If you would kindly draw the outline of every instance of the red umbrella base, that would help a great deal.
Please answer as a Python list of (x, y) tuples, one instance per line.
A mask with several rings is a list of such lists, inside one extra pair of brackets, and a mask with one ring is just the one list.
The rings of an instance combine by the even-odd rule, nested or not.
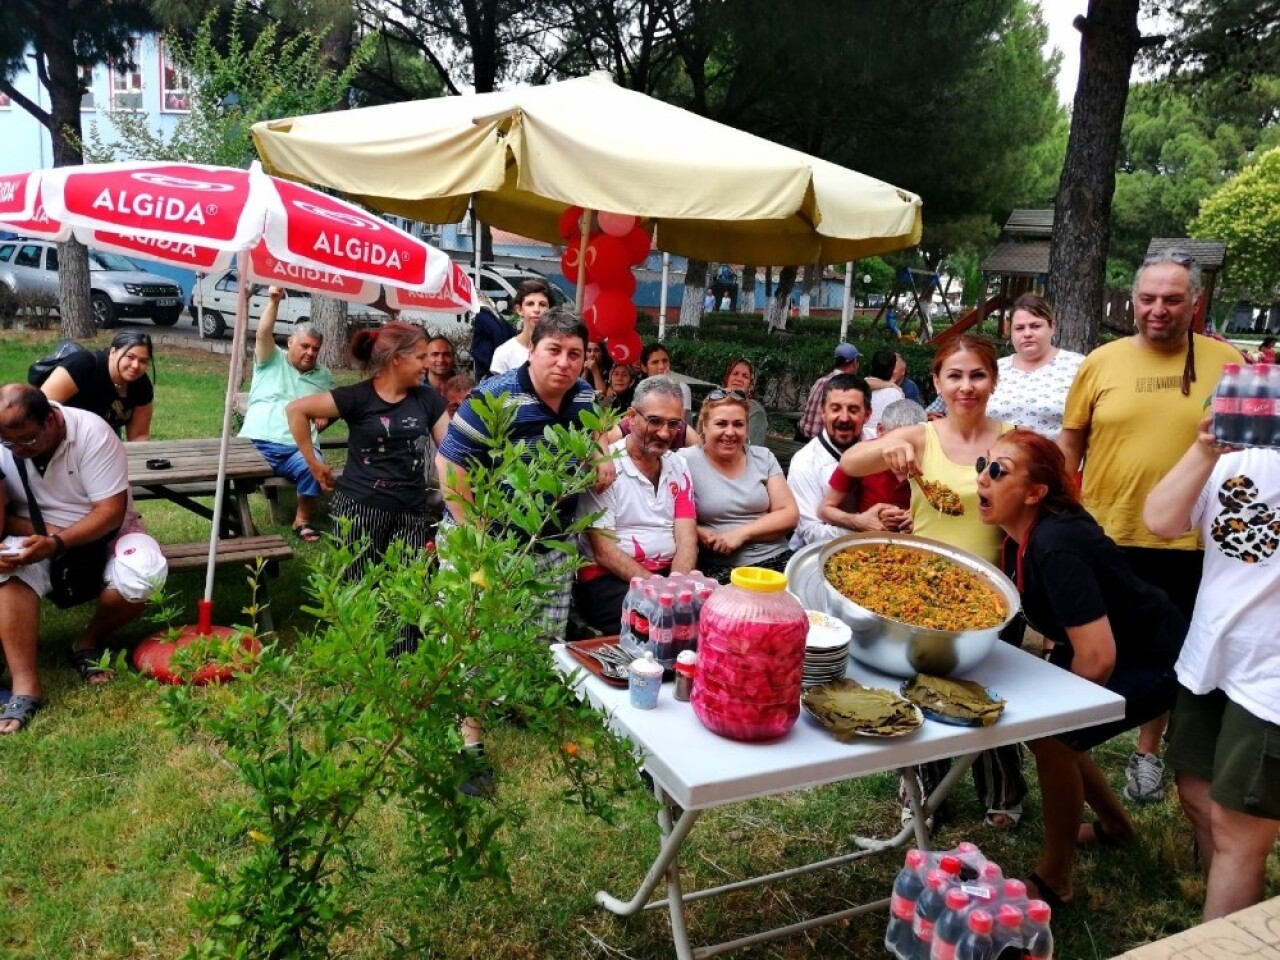
[[(230, 663), (205, 664), (196, 671), (190, 682), (196, 686), (231, 680), (236, 672), (251, 669), (261, 646), (254, 637), (226, 627), (213, 626), (208, 633), (200, 633), (198, 626), (186, 626), (175, 639), (168, 631), (159, 632), (145, 639), (134, 651), (133, 662), (136, 669), (145, 676), (166, 684), (180, 684), (188, 682), (177, 667), (171, 665), (171, 660), (178, 649), (189, 646), (199, 641), (208, 645), (210, 654)], [(228, 651), (239, 638), (239, 649)]]

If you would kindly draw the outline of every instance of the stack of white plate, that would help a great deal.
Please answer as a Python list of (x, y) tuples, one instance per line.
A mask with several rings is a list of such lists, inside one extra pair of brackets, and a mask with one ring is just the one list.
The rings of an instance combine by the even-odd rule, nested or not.
[(851, 630), (849, 626), (823, 613), (808, 610), (809, 625), (803, 671), (803, 686), (806, 688), (830, 682), (844, 676), (851, 637)]

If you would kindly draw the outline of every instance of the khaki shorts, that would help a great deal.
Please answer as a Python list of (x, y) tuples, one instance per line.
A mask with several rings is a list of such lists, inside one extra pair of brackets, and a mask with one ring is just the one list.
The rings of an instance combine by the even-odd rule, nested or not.
[(1200, 696), (1179, 685), (1177, 698), (1171, 717), (1166, 762), (1176, 770), (1211, 783), (1210, 796), (1219, 806), (1256, 817), (1280, 820), (1280, 726), (1254, 716), (1218, 690)]

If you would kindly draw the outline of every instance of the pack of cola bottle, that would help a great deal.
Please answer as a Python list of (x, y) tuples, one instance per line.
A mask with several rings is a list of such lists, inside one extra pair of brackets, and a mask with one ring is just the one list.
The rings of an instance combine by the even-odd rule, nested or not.
[(622, 648), (638, 659), (650, 651), (668, 672), (672, 670), (680, 652), (697, 649), (699, 616), (703, 605), (719, 583), (695, 570), (686, 574), (656, 575), (645, 578), (633, 577), (622, 607), (620, 643)]
[(1052, 960), (1053, 940), (1050, 928), (1051, 908), (1041, 900), (1029, 900), (1024, 882), (1004, 877), (998, 864), (985, 858), (975, 844), (963, 843), (947, 853), (908, 850), (903, 867), (895, 879), (890, 902), (890, 918), (886, 929), (885, 948), (900, 960)]
[(1217, 442), (1244, 447), (1280, 447), (1280, 365), (1259, 363), (1250, 365), (1226, 364), (1212, 400), (1213, 431)]

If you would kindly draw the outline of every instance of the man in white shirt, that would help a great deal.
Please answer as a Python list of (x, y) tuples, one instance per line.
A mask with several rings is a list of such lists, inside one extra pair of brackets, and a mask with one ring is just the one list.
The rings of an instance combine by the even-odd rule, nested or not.
[(585, 622), (609, 636), (620, 632), (621, 608), (632, 578), (672, 572), (689, 572), (697, 561), (696, 515), (691, 478), (683, 458), (671, 451), (672, 438), (683, 422), (681, 395), (677, 385), (660, 376), (643, 381), (637, 388), (632, 407), (631, 432), (612, 446), (619, 453), (616, 481), (603, 492), (586, 494), (579, 501), (579, 514), (588, 515), (603, 511), (584, 539), (583, 552), (589, 562), (579, 573), (574, 592), (575, 606)]
[[(100, 666), (106, 637), (141, 615), (147, 600), (164, 582), (168, 567), (157, 543), (144, 533), (131, 497), (126, 449), (110, 427), (95, 414), (51, 403), (39, 389), (21, 383), (0, 386), (0, 500), (4, 505), (5, 535), (0, 552), (0, 641), (12, 678), (12, 695), (0, 716), (0, 736), (21, 731), (45, 702), (36, 664), (40, 601), (52, 588), (50, 562), (68, 551), (104, 541), (97, 604), (90, 622), (72, 645), (72, 661), (84, 681), (93, 684), (110, 681), (111, 671)], [(39, 513), (39, 524), (29, 502), (28, 488)]]
[[(788, 473), (788, 484), (796, 500), (799, 513), (799, 522), (790, 542), (792, 550), (848, 533), (847, 529), (826, 523), (820, 519), (819, 510), (828, 489), (830, 477), (842, 453), (859, 440), (871, 405), (871, 390), (864, 379), (853, 374), (838, 374), (829, 379), (824, 387), (821, 410), (822, 431), (793, 456)], [(872, 508), (876, 510), (898, 509), (889, 504), (879, 504)]]

